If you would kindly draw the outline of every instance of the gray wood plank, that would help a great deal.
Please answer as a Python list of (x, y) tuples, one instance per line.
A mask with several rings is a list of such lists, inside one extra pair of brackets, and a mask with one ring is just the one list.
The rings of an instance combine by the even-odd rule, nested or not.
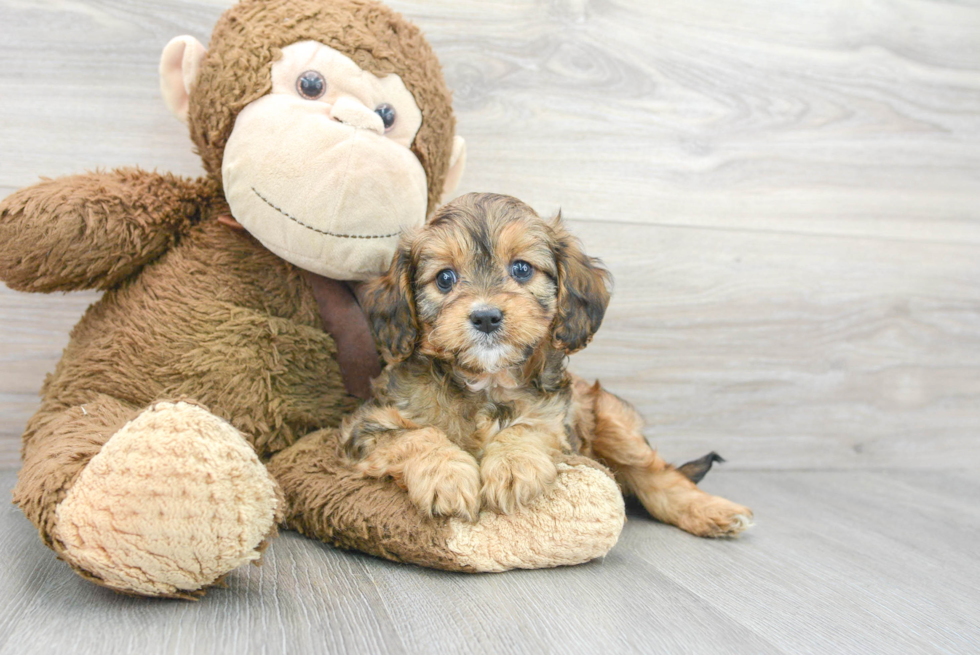
[(977, 242), (980, 190), (980, 5), (921, 2), (790, 3), (758, 1), (739, 4), (737, 11), (729, 3), (622, 2), (499, 3), (490, 16), (484, 3), (451, 10), (442, 5), (425, 13), (426, 26), (440, 50), (460, 113), (460, 130), (472, 140), (471, 156), (481, 166), (464, 180), (468, 188), (497, 190), (521, 197), (537, 206), (562, 207), (571, 215), (621, 221)]
[[(507, 192), (547, 208), (562, 205), (573, 215), (638, 222), (980, 242), (976, 213), (980, 160), (980, 6), (919, 0), (898, 4), (867, 1), (826, 5), (758, 1), (740, 4), (738, 12), (718, 0), (691, 8), (685, 3), (632, 0), (539, 2), (510, 0), (476, 3), (442, 1), (392, 3), (424, 28), (442, 58), (472, 157), (464, 188)], [(155, 74), (158, 52), (171, 36), (189, 32), (204, 41), (226, 1), (24, 3), (0, 2), (0, 20), (7, 27), (0, 54), (8, 64), (0, 77), (2, 103), (0, 185), (19, 187), (42, 175), (63, 174), (88, 167), (140, 163), (192, 174), (200, 170), (182, 127), (168, 116), (159, 100)]]
[(69, 332), (88, 306), (102, 294), (95, 292), (44, 295), (15, 293), (0, 284), (0, 469), (16, 467), (19, 461), (20, 437), (27, 421), (40, 405), (38, 394), (45, 376), (53, 370), (68, 341)]
[[(911, 482), (904, 472), (864, 472), (748, 473), (719, 477), (725, 496), (750, 499), (759, 520), (754, 533), (735, 550), (716, 543), (709, 563), (694, 559), (683, 545), (671, 541), (658, 549), (639, 550), (635, 534), (627, 533), (625, 545), (660, 563), (672, 579), (697, 590), (702, 597), (748, 626), (786, 652), (867, 652), (872, 653), (973, 652), (980, 644), (975, 540), (980, 521), (974, 512), (965, 514), (957, 493), (932, 493), (938, 479), (942, 485), (945, 473), (929, 473)], [(932, 504), (938, 496), (957, 507)]]
[(573, 221), (573, 227), (594, 254), (601, 255), (614, 273), (616, 288), (604, 325), (588, 348), (572, 358), (572, 368), (633, 402), (647, 419), (650, 438), (670, 460), (683, 460), (717, 449), (737, 467), (768, 468), (884, 467), (975, 468), (980, 464), (980, 255), (977, 246), (702, 229)]
[[(573, 568), (473, 576), (425, 570), (340, 551), (286, 532), (270, 546), (262, 566), (233, 572), (226, 588), (214, 590), (199, 603), (150, 600), (119, 596), (78, 579), (39, 544), (32, 526), (12, 507), (0, 513), (0, 541), (7, 563), (0, 573), (0, 652), (147, 653), (317, 652), (322, 653), (557, 652), (822, 653), (974, 653), (980, 646), (980, 574), (975, 565), (980, 510), (975, 509), (976, 479), (942, 472), (711, 472), (704, 488), (747, 503), (756, 510), (758, 525), (738, 541), (705, 541), (655, 522), (634, 510), (618, 544), (604, 560)], [(14, 477), (0, 474), (0, 487), (9, 488)]]

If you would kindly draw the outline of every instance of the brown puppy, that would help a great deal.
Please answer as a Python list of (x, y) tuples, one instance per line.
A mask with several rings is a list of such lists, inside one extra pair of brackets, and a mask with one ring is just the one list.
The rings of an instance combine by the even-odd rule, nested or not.
[(512, 197), (470, 193), (443, 207), (424, 228), (404, 238), (389, 272), (363, 289), (362, 300), (389, 365), (373, 384), (374, 397), (346, 420), (341, 430), (345, 452), (367, 476), (392, 476), (424, 514), (477, 519), (481, 505), (507, 514), (546, 491), (556, 478), (555, 455), (575, 450), (596, 458), (612, 469), (626, 492), (636, 494), (653, 517), (701, 536), (733, 536), (751, 524), (751, 510), (701, 491), (688, 477), (662, 460), (643, 438), (641, 417), (623, 401), (565, 371), (567, 355), (584, 347), (599, 327), (610, 297), (610, 276), (597, 260), (587, 257), (559, 219), (544, 221), (527, 205)]

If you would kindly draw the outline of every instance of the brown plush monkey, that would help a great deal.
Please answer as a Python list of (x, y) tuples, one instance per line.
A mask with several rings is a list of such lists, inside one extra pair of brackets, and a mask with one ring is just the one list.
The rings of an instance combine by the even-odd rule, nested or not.
[(438, 62), (418, 30), (389, 9), (368, 0), (245, 0), (222, 15), (207, 50), (190, 36), (170, 41), (161, 61), (163, 99), (187, 123), (207, 174), (196, 181), (132, 168), (49, 180), (14, 193), (0, 203), (0, 278), (12, 288), (43, 293), (96, 287), (106, 292), (77, 325), (54, 373), (45, 382), (41, 407), (26, 428), (15, 501), (38, 528), (43, 540), (84, 577), (122, 592), (191, 598), (240, 564), (256, 559), (280, 520), (314, 537), (388, 558), (454, 570), (482, 571), (579, 563), (603, 554), (614, 544), (624, 521), (619, 489), (603, 468), (579, 457), (564, 463), (553, 492), (511, 516), (484, 513), (477, 523), (423, 519), (396, 485), (356, 475), (338, 460), (334, 427), (356, 404), (377, 361), (361, 315), (343, 280), (361, 280), (387, 267), (400, 231), (422, 222), (458, 180), (465, 157)]

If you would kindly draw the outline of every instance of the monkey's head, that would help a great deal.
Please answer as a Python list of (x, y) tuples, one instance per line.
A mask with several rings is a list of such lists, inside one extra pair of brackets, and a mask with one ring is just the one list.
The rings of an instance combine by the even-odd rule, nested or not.
[(300, 267), (336, 279), (363, 280), (387, 269), (402, 231), (423, 223), (439, 202), (456, 188), (465, 160), (465, 142), (454, 134), (455, 122), (439, 62), (418, 29), (390, 9), (370, 0), (243, 0), (220, 17), (207, 50), (191, 36), (177, 37), (165, 46), (160, 65), (162, 94), (169, 108), (190, 126), (191, 135), (209, 176), (221, 183), (233, 217), (272, 252)]

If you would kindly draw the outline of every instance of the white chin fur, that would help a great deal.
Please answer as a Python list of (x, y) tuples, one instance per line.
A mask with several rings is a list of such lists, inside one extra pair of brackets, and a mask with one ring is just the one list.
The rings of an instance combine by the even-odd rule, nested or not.
[(474, 347), (473, 355), (479, 363), (482, 369), (488, 373), (493, 373), (509, 366), (513, 350), (511, 347), (499, 344), (492, 344), (488, 345)]

